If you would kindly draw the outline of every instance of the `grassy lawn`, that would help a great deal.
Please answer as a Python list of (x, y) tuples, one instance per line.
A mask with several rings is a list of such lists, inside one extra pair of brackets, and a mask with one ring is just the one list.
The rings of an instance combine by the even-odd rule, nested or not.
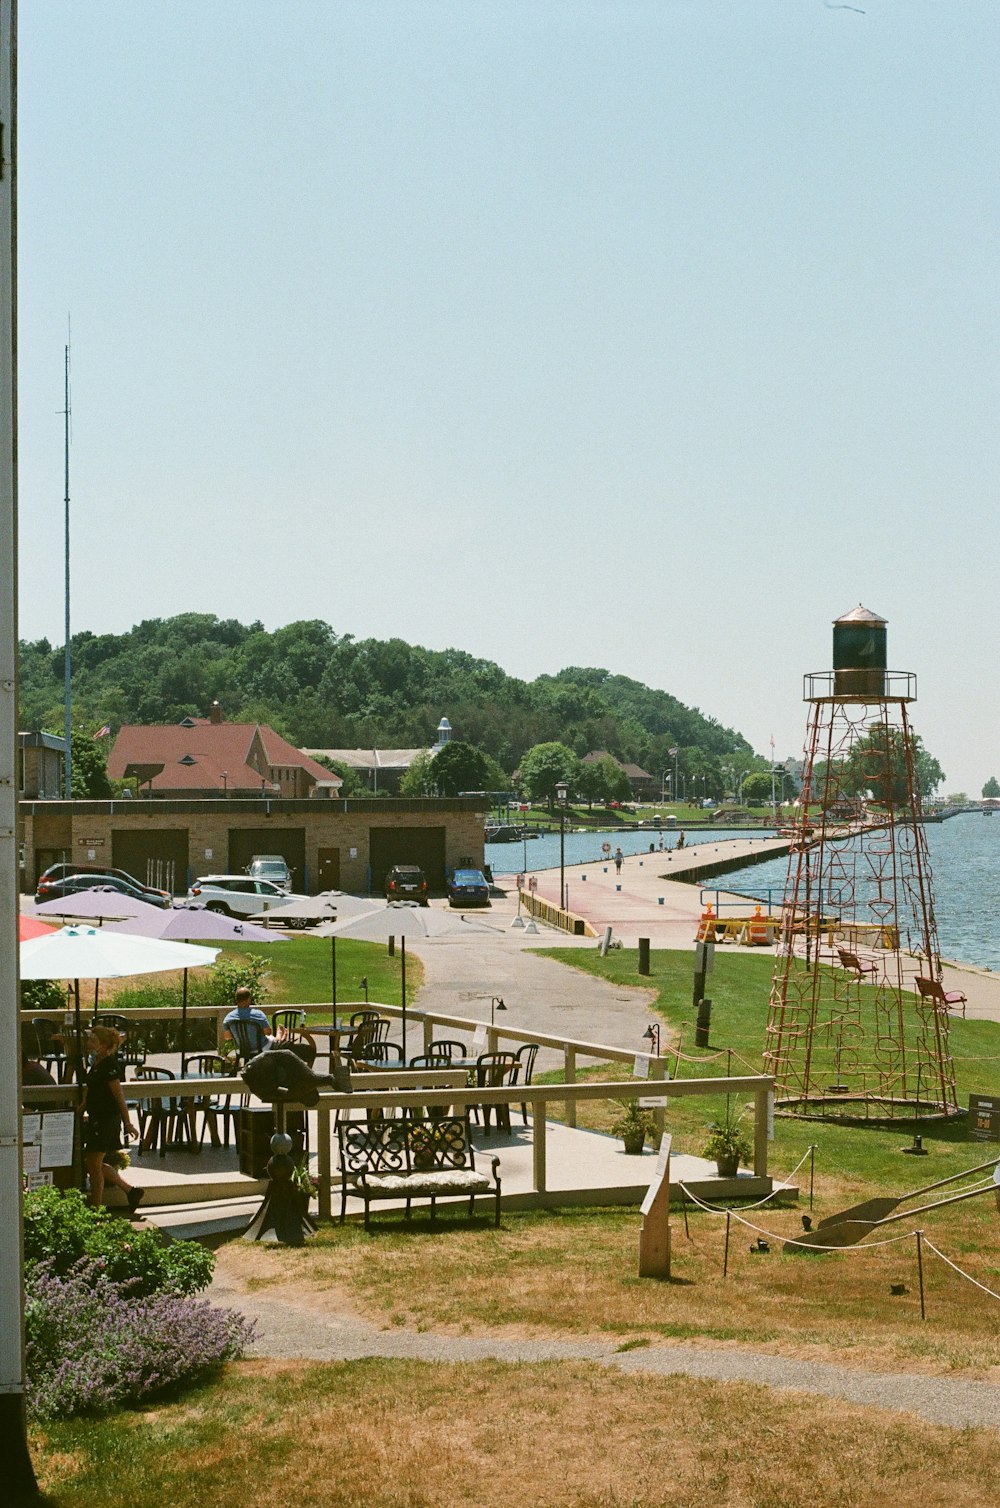
[[(221, 956), (242, 958), (253, 955), (264, 959), (268, 972), (269, 1006), (286, 1004), (318, 1005), (317, 1018), (329, 1019), (331, 995), (331, 939), (296, 933), (277, 945), (220, 943)], [(386, 944), (338, 938), (337, 949), (337, 1001), (357, 1001), (365, 999), (359, 981), (367, 976), (370, 999), (388, 1004), (401, 1004), (401, 957), (399, 949), (390, 958)], [(121, 994), (136, 995), (136, 1003), (144, 1003), (143, 995), (168, 990), (178, 998), (170, 1003), (180, 1004), (180, 973), (157, 975), (153, 983), (131, 980), (108, 980), (102, 985), (101, 1000), (109, 1001)], [(423, 977), (423, 965), (412, 953), (407, 958), (407, 1001), (412, 1003)], [(191, 977), (192, 994), (196, 993), (199, 981), (193, 973)]]
[(923, 1508), (968, 1508), (1000, 1497), (1000, 1465), (992, 1432), (947, 1430), (898, 1414), (748, 1385), (629, 1375), (586, 1364), (454, 1365), (372, 1360), (343, 1364), (243, 1362), (180, 1401), (98, 1421), (77, 1420), (34, 1433), (36, 1470), (58, 1508), (238, 1508), (260, 1499), (277, 1508), (352, 1508), (371, 1502), (390, 1508), (507, 1508), (513, 1504), (565, 1508), (641, 1508), (697, 1504), (744, 1508), (798, 1508), (812, 1502), (906, 1508), (918, 1497)]
[[(228, 1247), (219, 1256), (229, 1272), (249, 1285), (310, 1291), (384, 1324), (477, 1331), (507, 1326), (530, 1333), (611, 1333), (643, 1339), (692, 1338), (850, 1360), (859, 1365), (972, 1371), (984, 1376), (1000, 1365), (1000, 1303), (965, 1282), (930, 1253), (925, 1258), (928, 1320), (920, 1321), (914, 1240), (838, 1256), (782, 1254), (781, 1239), (799, 1234), (808, 1191), (808, 1163), (796, 1175), (803, 1194), (798, 1209), (768, 1209), (750, 1217), (772, 1238), (768, 1254), (749, 1254), (754, 1233), (734, 1224), (728, 1278), (722, 1279), (724, 1223), (720, 1217), (691, 1210), (688, 1240), (679, 1212), (673, 1219), (674, 1280), (669, 1285), (638, 1280), (636, 1273), (639, 1218), (635, 1211), (569, 1210), (505, 1215), (502, 1230), (443, 1222), (435, 1233), (417, 1219), (408, 1231), (391, 1217), (377, 1218), (371, 1237), (355, 1227), (328, 1227), (301, 1253)], [(876, 1194), (900, 1194), (986, 1160), (995, 1149), (965, 1140), (964, 1124), (922, 1130), (929, 1155), (919, 1160), (901, 1154), (911, 1138), (909, 1125), (889, 1129), (777, 1118), (770, 1162), (775, 1176), (789, 1175), (813, 1142), (816, 1147), (815, 1220)], [(681, 1063), (682, 1077), (725, 1073), (731, 1046), (734, 1073), (758, 1069), (772, 963), (767, 957), (718, 951), (712, 980), (714, 1051), (697, 1052), (685, 1031), (686, 1048), (697, 1061)], [(992, 1193), (891, 1226), (887, 1234), (904, 1236), (918, 1224), (942, 1251), (985, 1286), (1000, 1292), (996, 1210)], [(951, 1031), (962, 1087), (1000, 1093), (997, 1027), (991, 1023), (955, 1021)], [(660, 952), (653, 955), (651, 981), (661, 991), (657, 1008), (670, 1042), (691, 1014), (691, 954)], [(672, 1101), (667, 1113), (676, 1150), (701, 1152), (708, 1122), (726, 1107), (723, 1096)], [(635, 973), (635, 955), (553, 950), (550, 955), (625, 985), (649, 985)], [(605, 1130), (615, 1105), (580, 1104), (579, 1123)], [(594, 1067), (587, 1077), (626, 1077), (625, 1065)]]

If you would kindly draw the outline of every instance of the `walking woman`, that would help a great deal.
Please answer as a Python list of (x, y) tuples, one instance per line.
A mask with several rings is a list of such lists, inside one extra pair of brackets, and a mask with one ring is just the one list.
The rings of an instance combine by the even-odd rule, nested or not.
[(121, 1150), (123, 1126), (126, 1140), (137, 1133), (130, 1117), (121, 1085), (122, 1069), (116, 1052), (123, 1038), (114, 1028), (99, 1025), (90, 1029), (86, 1045), (94, 1057), (86, 1077), (84, 1104), (87, 1114), (84, 1142), (84, 1161), (89, 1180), (91, 1205), (99, 1207), (103, 1204), (105, 1184), (112, 1184), (125, 1192), (130, 1212), (134, 1213), (145, 1191), (127, 1184), (116, 1167), (107, 1160), (108, 1156)]

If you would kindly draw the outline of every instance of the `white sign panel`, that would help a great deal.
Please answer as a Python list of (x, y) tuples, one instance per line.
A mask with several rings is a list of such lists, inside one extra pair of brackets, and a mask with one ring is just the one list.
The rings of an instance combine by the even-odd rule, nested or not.
[(41, 1153), (41, 1168), (72, 1166), (75, 1118), (73, 1112), (51, 1112), (43, 1115), (42, 1122)]

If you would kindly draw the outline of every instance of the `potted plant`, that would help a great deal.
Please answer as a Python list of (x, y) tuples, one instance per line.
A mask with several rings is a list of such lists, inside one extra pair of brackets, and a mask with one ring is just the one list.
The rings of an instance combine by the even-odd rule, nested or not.
[(414, 1169), (427, 1170), (432, 1169), (435, 1164), (437, 1140), (433, 1129), (417, 1126), (410, 1133), (410, 1143), (412, 1162)]
[(752, 1145), (747, 1134), (739, 1128), (738, 1117), (732, 1117), (728, 1111), (723, 1121), (712, 1122), (709, 1127), (710, 1134), (701, 1155), (715, 1159), (719, 1178), (736, 1178), (740, 1163), (748, 1161), (752, 1152)]
[(625, 1152), (630, 1155), (638, 1155), (642, 1153), (647, 1137), (654, 1137), (656, 1128), (654, 1116), (650, 1111), (640, 1107), (637, 1100), (618, 1101), (622, 1105), (623, 1111), (612, 1123), (610, 1129), (613, 1134), (622, 1138)]

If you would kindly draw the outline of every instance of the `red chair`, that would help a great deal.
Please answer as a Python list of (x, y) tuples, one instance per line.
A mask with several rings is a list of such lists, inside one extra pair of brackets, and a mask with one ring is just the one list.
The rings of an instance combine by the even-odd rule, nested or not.
[(960, 1013), (962, 1017), (966, 1017), (967, 996), (959, 991), (946, 991), (940, 981), (918, 977), (915, 984), (922, 999), (931, 1001), (935, 1008), (951, 1012)]
[(862, 960), (857, 954), (839, 947), (837, 950), (841, 965), (847, 970), (854, 972), (859, 983), (867, 978), (873, 983), (878, 971), (878, 963), (874, 960)]

